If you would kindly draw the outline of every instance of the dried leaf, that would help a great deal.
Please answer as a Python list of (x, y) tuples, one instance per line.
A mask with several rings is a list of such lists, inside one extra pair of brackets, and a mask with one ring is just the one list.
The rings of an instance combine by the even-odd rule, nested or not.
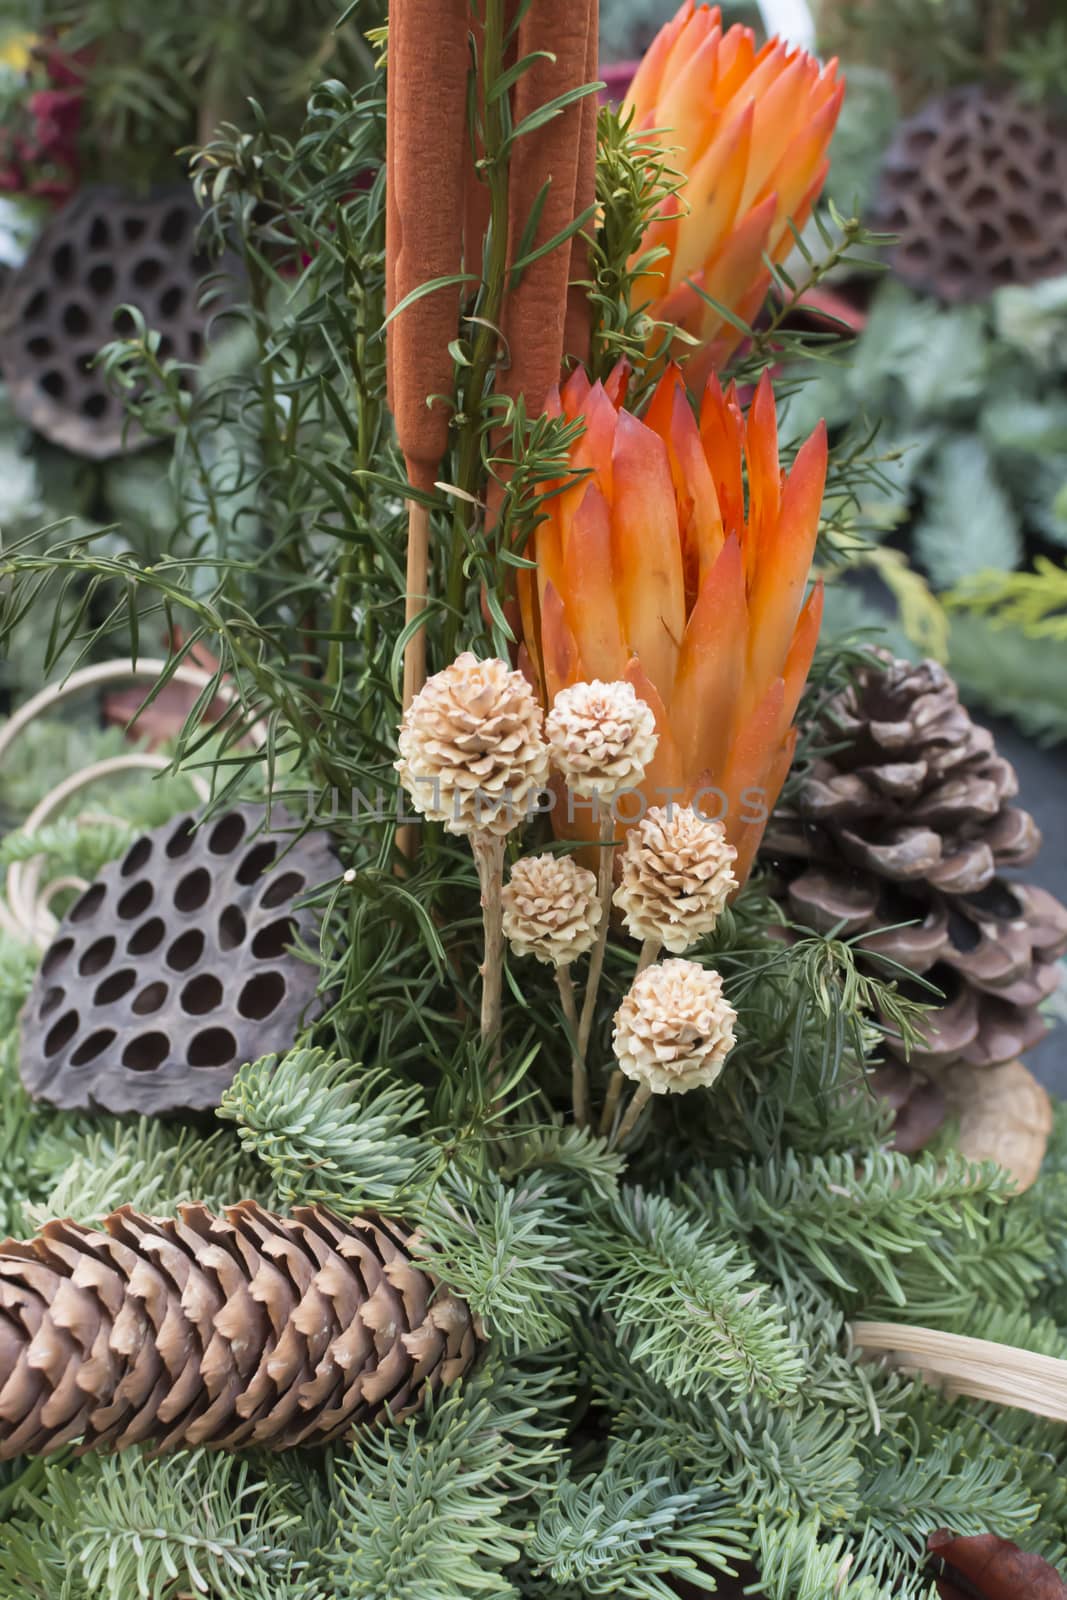
[(986, 1534), (970, 1537), (956, 1537), (947, 1530), (937, 1530), (929, 1536), (928, 1545), (932, 1555), (947, 1563), (950, 1570), (936, 1583), (942, 1600), (1067, 1600), (1067, 1583), (1057, 1571), (1041, 1558), (994, 1534)]

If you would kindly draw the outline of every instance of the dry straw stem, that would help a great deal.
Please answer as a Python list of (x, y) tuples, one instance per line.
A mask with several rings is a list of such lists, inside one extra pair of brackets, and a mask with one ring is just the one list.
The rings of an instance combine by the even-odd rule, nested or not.
[(648, 1083), (641, 1083), (636, 1089), (616, 1134), (611, 1139), (612, 1147), (623, 1144), (633, 1130), (641, 1114), (651, 1097), (652, 1091)]
[(498, 1041), (501, 1023), (503, 954), (504, 948), (502, 892), (505, 837), (486, 831), (477, 831), (470, 835), (471, 849), (478, 869), (484, 930), (484, 959), (482, 967), (481, 1034), (483, 1041)]
[(585, 1063), (577, 1047), (579, 1020), (569, 965), (556, 967), (556, 979), (564, 1014), (574, 1042), (572, 1049), (572, 1099), (575, 1121), (580, 1128), (588, 1125), (590, 1118), (588, 1076)]
[(605, 954), (610, 921), (615, 842), (613, 821), (610, 809), (605, 810), (602, 803), (598, 802), (600, 809), (600, 849), (598, 865), (598, 891), (602, 914), (597, 940), (592, 952), (578, 1036), (579, 1057), (582, 1063), (586, 1062), (589, 1042), (594, 1018), (596, 1001)]
[[(602, 1137), (608, 1135), (611, 1131), (625, 1084), (625, 1076), (620, 1068), (615, 1068), (611, 1077), (598, 1131)], [(662, 947), (661, 942), (655, 938), (644, 939), (635, 972), (635, 978), (658, 960)], [(619, 1139), (623, 1138), (621, 1129)]]
[[(405, 625), (410, 625), (426, 609), (428, 580), (430, 520), (429, 509), (423, 504), (412, 501), (409, 506), (406, 579)], [(405, 711), (426, 680), (426, 636), (424, 627), (419, 627), (409, 638), (405, 647), (402, 707)]]
[(927, 1381), (942, 1388), (949, 1397), (965, 1396), (1027, 1411), (1056, 1421), (1067, 1422), (1067, 1362), (1012, 1346), (922, 1327), (878, 1322), (858, 1322), (851, 1325), (852, 1340), (867, 1353), (884, 1357), (895, 1367), (919, 1374)]
[[(161, 659), (141, 658), (135, 666), (125, 658), (96, 663), (73, 672), (66, 679), (46, 686), (8, 718), (0, 733), (0, 762), (18, 738), (38, 717), (51, 715), (56, 706), (86, 691), (96, 691), (110, 683), (128, 681), (145, 683), (147, 692), (167, 673), (168, 663)], [(44, 950), (59, 924), (48, 903), (63, 887), (85, 887), (85, 883), (60, 881), (39, 888), (43, 857), (35, 857), (28, 861), (12, 862), (6, 876), (6, 902), (0, 897), (0, 927), (15, 937), (31, 941)], [(99, 781), (129, 770), (166, 771), (173, 765), (169, 758), (141, 751), (109, 759), (69, 776), (45, 796), (23, 823), (23, 831), (31, 834), (53, 818), (73, 795)], [(172, 669), (169, 680), (202, 691), (214, 683), (214, 674), (186, 660)], [(233, 686), (224, 681), (215, 685), (214, 694), (230, 708), (239, 708), (239, 698)], [(249, 725), (245, 737), (258, 748), (265, 742), (266, 728), (261, 722)], [(202, 800), (209, 798), (209, 787), (199, 775), (186, 774)]]

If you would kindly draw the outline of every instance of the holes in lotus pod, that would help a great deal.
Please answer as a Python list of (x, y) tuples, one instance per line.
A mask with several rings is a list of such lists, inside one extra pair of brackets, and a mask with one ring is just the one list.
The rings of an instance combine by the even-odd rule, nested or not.
[(70, 1066), (75, 1067), (86, 1065), (96, 1059), (112, 1044), (116, 1037), (115, 1029), (102, 1028), (95, 1031), (82, 1041), (70, 1059)]
[(190, 981), (182, 990), (180, 1002), (183, 1010), (192, 1015), (202, 1015), (215, 1009), (223, 1002), (223, 987), (219, 979), (209, 974), (201, 974)]
[(207, 1028), (193, 1037), (189, 1045), (187, 1053), (187, 1061), (190, 1066), (204, 1068), (222, 1067), (231, 1061), (236, 1054), (237, 1044), (233, 1035), (228, 1029), (220, 1027)]
[(170, 285), (159, 298), (159, 309), (161, 316), (165, 319), (170, 320), (177, 316), (181, 308), (184, 296), (180, 285)]
[(136, 930), (127, 943), (126, 949), (128, 954), (139, 955), (150, 953), (162, 942), (166, 930), (162, 919), (157, 916), (149, 919)]
[(192, 846), (194, 840), (195, 830), (194, 818), (186, 817), (181, 820), (168, 840), (165, 849), (166, 855), (173, 860), (186, 854)]
[(200, 867), (194, 869), (183, 877), (177, 885), (174, 895), (174, 904), (177, 910), (183, 913), (189, 913), (202, 907), (208, 899), (211, 889), (211, 878), (206, 868)]
[(78, 1012), (72, 1009), (64, 1014), (54, 1025), (47, 1035), (44, 1044), (44, 1052), (47, 1057), (55, 1056), (67, 1046), (77, 1031), (79, 1024)]
[(42, 962), (41, 969), (42, 976), (47, 977), (51, 976), (67, 959), (74, 947), (74, 940), (68, 936), (54, 942), (47, 952)]
[(109, 263), (101, 262), (93, 267), (87, 275), (86, 281), (93, 293), (102, 299), (111, 295), (115, 286), (115, 270)]
[(78, 923), (89, 920), (97, 911), (105, 898), (106, 888), (103, 883), (96, 883), (88, 888), (69, 913), (69, 921)]
[(167, 952), (166, 961), (171, 968), (177, 971), (185, 971), (191, 969), (200, 959), (203, 953), (205, 941), (203, 932), (198, 929), (191, 929), (174, 941)]
[(271, 922), (257, 932), (252, 942), (252, 953), (258, 959), (268, 961), (280, 958), (294, 942), (297, 934), (297, 923), (294, 917), (285, 917)]
[(168, 994), (168, 985), (162, 981), (155, 981), (146, 986), (134, 999), (131, 1008), (136, 1015), (149, 1015), (159, 1010), (165, 1002)]
[(151, 1032), (139, 1036), (130, 1041), (125, 1047), (122, 1058), (123, 1065), (133, 1071), (143, 1072), (156, 1070), (166, 1059), (170, 1052), (170, 1042), (163, 1032)]
[(52, 269), (55, 276), (62, 281), (67, 279), (71, 276), (74, 266), (74, 252), (71, 244), (67, 242), (57, 247), (53, 252), (51, 258)]
[(263, 1020), (275, 1010), (284, 998), (286, 986), (284, 976), (275, 970), (255, 975), (245, 984), (238, 999), (238, 1010), (241, 1015), (251, 1020)]
[(219, 820), (212, 829), (208, 842), (208, 848), (212, 853), (222, 855), (232, 853), (244, 838), (247, 828), (245, 818), (238, 812), (232, 812)]
[(288, 871), (273, 879), (261, 897), (260, 904), (264, 909), (272, 909), (290, 900), (304, 888), (305, 878), (301, 872)]
[(122, 920), (131, 920), (142, 915), (152, 903), (154, 892), (152, 883), (145, 878), (128, 889), (118, 902), (117, 913)]
[(237, 881), (245, 886), (256, 882), (273, 863), (277, 853), (277, 843), (272, 841), (263, 841), (252, 847), (242, 860), (236, 874)]
[(144, 257), (138, 262), (133, 271), (132, 276), (134, 283), (140, 288), (150, 288), (155, 286), (163, 275), (164, 265), (157, 257)]
[(107, 966), (115, 952), (116, 942), (113, 936), (105, 936), (95, 941), (83, 954), (78, 966), (79, 973), (83, 976), (91, 976), (101, 971)]
[(42, 1019), (55, 1010), (64, 997), (65, 991), (61, 986), (53, 986), (46, 991), (38, 1010), (38, 1019)]
[(247, 933), (247, 924), (243, 913), (237, 905), (227, 905), (220, 914), (218, 922), (218, 940), (220, 948), (225, 951), (236, 948), (244, 943)]
[(104, 979), (94, 993), (93, 1002), (97, 1006), (114, 1004), (125, 996), (136, 984), (136, 972), (131, 968), (123, 968)]
[(125, 856), (120, 869), (121, 877), (131, 877), (142, 869), (150, 858), (153, 848), (151, 838), (141, 838), (133, 844)]
[(159, 232), (162, 242), (171, 246), (178, 244), (187, 234), (191, 218), (189, 212), (179, 207), (169, 209), (164, 217)]

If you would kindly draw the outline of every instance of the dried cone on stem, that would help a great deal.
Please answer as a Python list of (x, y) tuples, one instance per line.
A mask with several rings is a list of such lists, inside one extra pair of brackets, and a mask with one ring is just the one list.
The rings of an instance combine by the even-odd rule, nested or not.
[(657, 748), (654, 714), (628, 683), (592, 681), (562, 690), (556, 697), (545, 723), (552, 763), (575, 794), (607, 803), (640, 784)]
[(430, 678), (404, 714), (398, 741), (397, 771), (417, 810), (455, 834), (487, 833), (502, 836), (516, 828), (533, 809), (548, 776), (548, 751), (542, 733), (542, 711), (525, 678), (497, 658), (480, 661), (466, 651), (449, 667)]
[(198, 1446), (231, 1449), (255, 1445), (275, 1450), (342, 1437), (358, 1425), (410, 1413), (428, 1392), (461, 1376), (474, 1360), (478, 1342), (469, 1308), (413, 1262), (411, 1233), (399, 1224), (370, 1217), (343, 1219), (317, 1206), (281, 1218), (246, 1200), (217, 1217), (198, 1205), (183, 1206), (177, 1220), (152, 1219), (125, 1208), (105, 1218), (101, 1231), (68, 1221), (49, 1222), (28, 1244), (9, 1240), (0, 1249), (0, 1458), (46, 1453), (79, 1438), (89, 1447), (120, 1448), (147, 1440), (160, 1449)]
[(694, 962), (676, 958), (657, 963), (637, 976), (616, 1015), (613, 1044), (621, 1072), (652, 1093), (685, 1093), (696, 1087), (710, 1085), (718, 1078), (733, 1044), (736, 1014), (723, 994), (720, 975)]
[(731, 893), (738, 887), (733, 871), (737, 851), (727, 842), (723, 824), (704, 818), (689, 807), (654, 807), (628, 832), (621, 867), (621, 881), (613, 902), (621, 910), (628, 933), (639, 940), (653, 940), (674, 954), (681, 954), (714, 928)]
[[(973, 724), (948, 673), (932, 660), (915, 665), (886, 656), (829, 703), (819, 733), (834, 752), (815, 761), (799, 789), (794, 807), (777, 811), (766, 836), (765, 856), (781, 877), (780, 899), (792, 920), (825, 931), (836, 927), (867, 950), (908, 967), (945, 992), (945, 1002), (925, 1025), (926, 1040), (911, 1057), (912, 1067), (935, 1073), (957, 1061), (981, 1069), (1011, 1061), (1046, 1033), (1038, 1005), (1057, 985), (1056, 959), (1067, 949), (1067, 908), (1039, 887), (1009, 882), (1000, 873), (1033, 861), (1041, 838), (1030, 814), (1011, 804), (1019, 787), (1012, 767), (997, 754), (991, 733)], [(916, 998), (932, 998), (916, 986)]]
[(503, 929), (506, 937), (517, 956), (533, 956), (543, 963), (557, 967), (566, 966), (592, 948), (603, 916), (594, 874), (579, 865), (571, 856), (544, 855), (519, 859), (512, 869), (510, 879), (503, 891)]

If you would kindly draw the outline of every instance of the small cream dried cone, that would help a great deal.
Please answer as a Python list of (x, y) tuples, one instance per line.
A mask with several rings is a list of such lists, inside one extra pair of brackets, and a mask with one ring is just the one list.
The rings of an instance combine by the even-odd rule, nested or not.
[(533, 957), (556, 968), (566, 966), (593, 947), (602, 915), (595, 876), (567, 855), (544, 854), (520, 859), (512, 868), (510, 879), (503, 891), (503, 931), (516, 955)]
[(542, 710), (527, 680), (498, 658), (481, 661), (466, 651), (444, 670), (431, 677), (405, 710), (398, 738), (399, 757), (395, 764), (403, 785), (418, 810), (429, 819), (442, 822), (448, 832), (468, 836), (478, 870), (483, 918), (485, 955), (482, 967), (481, 1037), (496, 1044), (500, 1031), (503, 963), (502, 878), (505, 837), (532, 814), (548, 776), (548, 748), (544, 738)]
[(614, 895), (614, 903), (621, 911), (627, 929), (633, 937), (663, 947), (678, 956), (713, 930), (737, 882), (732, 870), (737, 851), (727, 841), (723, 823), (702, 817), (690, 807), (654, 807), (627, 832), (621, 867), (621, 882)]
[(671, 958), (639, 972), (616, 1015), (613, 1044), (620, 1071), (639, 1085), (615, 1138), (617, 1143), (625, 1139), (652, 1094), (681, 1093), (716, 1082), (734, 1042), (735, 1011), (723, 995), (720, 974), (680, 958)]
[(606, 916), (597, 878), (569, 857), (546, 854), (517, 861), (503, 893), (503, 925), (505, 934), (516, 954), (531, 955), (554, 968), (562, 1006), (572, 1037), (572, 1099), (577, 1126), (584, 1127), (589, 1119), (589, 1094), (584, 1049), (580, 1046), (581, 1028), (570, 971), (572, 961), (595, 947), (599, 949), (598, 931)]
[(572, 793), (593, 801), (594, 813), (599, 816), (600, 858), (598, 869), (598, 896), (603, 910), (597, 941), (593, 950), (578, 1036), (578, 1052), (583, 1065), (588, 1051), (606, 945), (613, 878), (614, 843), (611, 805), (622, 793), (638, 788), (655, 754), (658, 741), (653, 712), (628, 683), (594, 681), (575, 684), (557, 693), (545, 725), (552, 761)]
[(622, 793), (640, 784), (657, 748), (654, 712), (638, 697), (630, 683), (595, 681), (573, 685), (557, 694), (545, 724), (552, 762), (574, 794), (608, 803)]
[(490, 834), (502, 837), (523, 823), (532, 812), (548, 777), (548, 748), (542, 734), (542, 711), (526, 678), (497, 658), (479, 661), (466, 651), (452, 665), (430, 678), (405, 711), (398, 739), (399, 757), (394, 766), (417, 811), (456, 834)]

